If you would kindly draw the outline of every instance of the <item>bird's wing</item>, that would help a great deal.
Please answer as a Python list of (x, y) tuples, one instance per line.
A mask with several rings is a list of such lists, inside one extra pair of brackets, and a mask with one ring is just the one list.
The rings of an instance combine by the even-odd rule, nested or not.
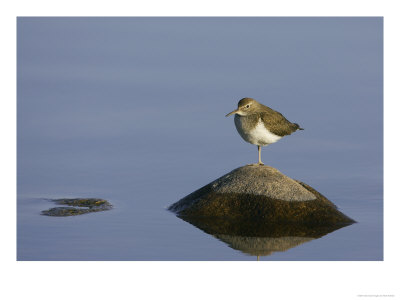
[(274, 134), (281, 136), (289, 135), (295, 131), (299, 129), (299, 125), (295, 123), (292, 123), (285, 118), (282, 114), (269, 108), (269, 110), (266, 110), (260, 113), (260, 117), (264, 123), (268, 126), (269, 131), (270, 131)]

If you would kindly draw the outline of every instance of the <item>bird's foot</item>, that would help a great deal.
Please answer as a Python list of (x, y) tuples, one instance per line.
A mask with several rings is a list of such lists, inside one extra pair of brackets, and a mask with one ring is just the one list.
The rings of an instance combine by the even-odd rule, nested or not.
[(264, 166), (264, 163), (260, 162), (259, 163), (249, 164), (246, 165), (248, 166)]

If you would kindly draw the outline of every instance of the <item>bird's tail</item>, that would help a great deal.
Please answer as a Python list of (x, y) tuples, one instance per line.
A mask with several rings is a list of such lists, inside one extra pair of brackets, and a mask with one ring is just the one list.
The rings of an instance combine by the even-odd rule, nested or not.
[(293, 123), (297, 126), (297, 130), (304, 130), (304, 128), (301, 128), (299, 124), (295, 123)]

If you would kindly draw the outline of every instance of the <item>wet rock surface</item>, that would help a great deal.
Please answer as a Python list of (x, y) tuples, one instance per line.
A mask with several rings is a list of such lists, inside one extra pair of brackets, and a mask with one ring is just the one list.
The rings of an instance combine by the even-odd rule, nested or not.
[(55, 207), (41, 212), (42, 215), (51, 216), (74, 216), (94, 212), (109, 210), (113, 207), (107, 200), (96, 198), (78, 198), (68, 199), (64, 198), (62, 199), (58, 199), (50, 200), (54, 203), (60, 205), (66, 205), (68, 206)]

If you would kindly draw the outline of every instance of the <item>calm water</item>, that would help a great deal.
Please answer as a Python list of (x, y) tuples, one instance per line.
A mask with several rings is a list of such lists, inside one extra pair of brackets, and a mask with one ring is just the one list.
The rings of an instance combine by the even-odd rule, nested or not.
[[(18, 260), (256, 260), (257, 256), (250, 246), (266, 245), (272, 248), (279, 243), (285, 251), (266, 251), (259, 260), (383, 260), (383, 181), (382, 18), (18, 18), (18, 147), (17, 256)], [(234, 127), (233, 120), (224, 117), (242, 97), (252, 97), (284, 114), (290, 121), (299, 123), (305, 129), (263, 149), (263, 161), (291, 177), (306, 182), (336, 204), (340, 210), (358, 222), (315, 239), (256, 239), (209, 234), (168, 212), (167, 207), (189, 193), (239, 166), (257, 161), (257, 148), (241, 140)], [(54, 205), (45, 199), (63, 197), (97, 197), (109, 200), (114, 206), (114, 210), (72, 217), (59, 218), (42, 216), (40, 212)]]

